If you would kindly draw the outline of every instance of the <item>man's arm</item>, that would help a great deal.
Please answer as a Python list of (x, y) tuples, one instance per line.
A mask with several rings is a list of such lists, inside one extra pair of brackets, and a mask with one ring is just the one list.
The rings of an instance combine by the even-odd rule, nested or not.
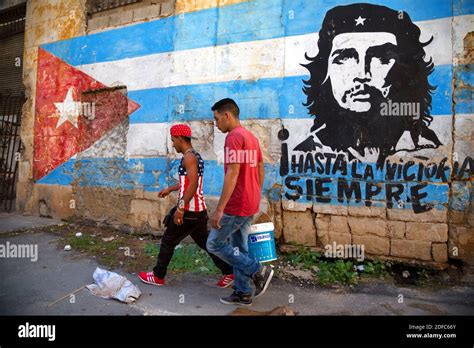
[(223, 215), (223, 211), (229, 200), (235, 188), (239, 174), (240, 170), (240, 164), (238, 163), (227, 164), (227, 171), (225, 175), (224, 180), (222, 192), (216, 209), (211, 220), (211, 226), (219, 230), (220, 226), (220, 221)]
[(265, 173), (264, 164), (263, 162), (259, 162), (258, 165), (259, 182), (260, 186), (260, 190), (263, 190), (264, 180)]
[(170, 192), (177, 191), (179, 188), (179, 184), (176, 185), (168, 187), (168, 189)]
[(167, 196), (168, 196), (168, 194), (179, 189), (179, 185), (176, 185), (172, 186), (165, 188), (158, 192), (158, 196), (159, 198), (163, 198)]

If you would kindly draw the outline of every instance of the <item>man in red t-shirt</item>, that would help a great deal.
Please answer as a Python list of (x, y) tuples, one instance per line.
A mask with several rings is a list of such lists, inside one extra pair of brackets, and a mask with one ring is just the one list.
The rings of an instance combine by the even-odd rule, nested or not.
[(225, 174), (222, 192), (216, 209), (211, 220), (212, 228), (207, 240), (207, 250), (222, 259), (234, 268), (234, 291), (230, 296), (221, 298), (221, 302), (227, 304), (252, 305), (252, 290), (250, 284), (251, 278), (255, 286), (254, 298), (262, 295), (266, 290), (273, 276), (273, 269), (269, 266), (263, 266), (248, 256), (247, 238), (249, 233), (253, 217), (259, 210), (261, 192), (264, 180), (264, 165), (258, 139), (248, 130), (240, 125), (238, 105), (232, 99), (226, 98), (214, 104), (212, 108), (217, 128), (224, 133), (229, 133), (226, 137), (224, 149), (224, 168)]

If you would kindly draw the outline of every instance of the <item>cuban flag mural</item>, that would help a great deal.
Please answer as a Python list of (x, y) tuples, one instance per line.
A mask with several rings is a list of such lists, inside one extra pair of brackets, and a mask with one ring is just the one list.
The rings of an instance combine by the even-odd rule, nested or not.
[[(472, 160), (469, 153), (460, 149), (453, 155), (453, 79), (458, 78), (455, 59), (463, 50), (463, 38), (472, 28), (474, 9), (472, 2), (433, 0), (428, 5), (422, 0), (365, 1), (281, 0), (254, 0), (221, 7), (215, 7), (46, 44), (39, 49), (34, 142), (34, 179), (41, 184), (96, 186), (130, 190), (140, 186), (147, 191), (157, 191), (170, 182), (177, 171), (176, 154), (172, 153), (168, 131), (173, 122), (188, 122), (198, 138), (195, 144), (206, 162), (204, 195), (219, 196), (223, 180), (223, 167), (220, 157), (225, 136), (214, 127), (210, 107), (221, 98), (231, 97), (240, 105), (242, 123), (260, 136), (266, 168), (264, 195), (271, 199), (282, 199), (286, 205), (353, 205), (406, 209), (418, 214), (434, 209), (446, 210), (449, 199), (449, 181), (452, 176), (460, 179), (471, 176)], [(459, 99), (454, 108), (459, 128), (472, 123), (472, 104)]]
[[(103, 136), (125, 119), (138, 108), (138, 104), (128, 99), (118, 91), (108, 91), (99, 93), (108, 87), (83, 72), (66, 63), (57, 57), (40, 48), (38, 54), (39, 65), (38, 69), (36, 106), (35, 111), (35, 154), (34, 179), (40, 179), (46, 177), (55, 169), (67, 162), (77, 154), (89, 148)], [(91, 98), (82, 93), (86, 91), (91, 95), (95, 94), (99, 97)]]

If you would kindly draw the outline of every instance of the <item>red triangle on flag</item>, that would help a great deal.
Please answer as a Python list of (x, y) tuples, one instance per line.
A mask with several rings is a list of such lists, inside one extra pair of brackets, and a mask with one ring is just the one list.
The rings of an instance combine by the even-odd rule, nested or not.
[(108, 132), (119, 124), (140, 107), (139, 105), (122, 94), (121, 90), (108, 87), (43, 49), (38, 48), (38, 62), (35, 113), (34, 136), (34, 155), (33, 176), (36, 181), (43, 177), (78, 153), (87, 149)]

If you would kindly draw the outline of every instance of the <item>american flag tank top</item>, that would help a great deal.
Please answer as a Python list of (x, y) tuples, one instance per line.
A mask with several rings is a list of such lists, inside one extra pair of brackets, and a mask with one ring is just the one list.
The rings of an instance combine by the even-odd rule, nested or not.
[[(196, 157), (198, 161), (198, 186), (195, 194), (188, 204), (185, 205), (185, 211), (199, 212), (207, 209), (206, 206), (202, 190), (203, 185), (204, 165), (201, 155), (193, 149), (191, 151)], [(178, 200), (182, 198), (186, 190), (189, 185), (189, 181), (186, 170), (183, 165), (184, 155), (181, 160), (180, 165), (178, 170), (179, 176), (179, 189)]]

